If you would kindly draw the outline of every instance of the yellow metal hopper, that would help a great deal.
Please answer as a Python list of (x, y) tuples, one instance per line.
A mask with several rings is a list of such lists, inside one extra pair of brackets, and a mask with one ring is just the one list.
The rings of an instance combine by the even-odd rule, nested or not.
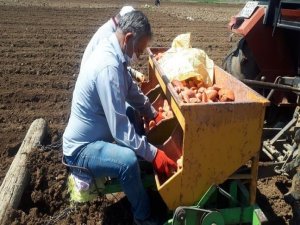
[(172, 109), (177, 125), (173, 123), (174, 127), (169, 139), (165, 140), (166, 146), (173, 146), (176, 152), (172, 152), (172, 147), (167, 148), (166, 154), (175, 161), (179, 159), (182, 154), (183, 158), (183, 168), (167, 179), (156, 176), (156, 184), (159, 192), (169, 209), (174, 210), (176, 207), (184, 205), (191, 205), (201, 198), (202, 196), (212, 184), (219, 184), (223, 182), (240, 167), (246, 163), (251, 157), (255, 156), (260, 149), (261, 138), (265, 109), (269, 101), (261, 96), (244, 84), (217, 66), (214, 67), (214, 83), (225, 88), (228, 88), (234, 91), (236, 101), (232, 102), (217, 102), (201, 104), (183, 103), (179, 98), (172, 85), (165, 75), (163, 70), (152, 55), (167, 50), (163, 48), (148, 48), (149, 58), (149, 82), (142, 85), (142, 90), (146, 93), (159, 84), (164, 95)]

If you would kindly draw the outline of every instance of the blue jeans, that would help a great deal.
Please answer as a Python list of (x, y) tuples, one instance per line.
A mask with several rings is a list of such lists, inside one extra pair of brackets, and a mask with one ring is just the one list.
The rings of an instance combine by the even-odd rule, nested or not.
[[(102, 177), (109, 177), (118, 179), (131, 205), (133, 213), (135, 219), (143, 220), (150, 216), (150, 205), (148, 196), (142, 184), (139, 164), (138, 159), (134, 151), (129, 148), (115, 144), (102, 141), (94, 141), (96, 142), (90, 143), (82, 148), (74, 155), (70, 157), (65, 155), (66, 163), (86, 168), (88, 168), (95, 178)], [(134, 124), (135, 119), (136, 113), (130, 111), (128, 115), (136, 130), (140, 123), (140, 122)], [(82, 176), (79, 170), (71, 170), (75, 175)], [(139, 128), (138, 132), (142, 132), (142, 128)]]

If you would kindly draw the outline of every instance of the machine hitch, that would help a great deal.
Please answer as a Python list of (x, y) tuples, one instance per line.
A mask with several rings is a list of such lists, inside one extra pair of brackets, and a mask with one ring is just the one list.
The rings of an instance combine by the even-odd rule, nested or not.
[[(215, 185), (212, 185), (195, 206), (181, 206), (177, 207), (173, 214), (173, 218), (168, 221), (165, 225), (216, 225), (239, 224), (243, 224), (245, 223), (255, 225), (261, 225), (267, 223), (267, 218), (261, 210), (257, 205), (249, 205), (249, 194), (245, 186), (238, 180), (236, 181), (231, 181), (227, 187), (229, 187), (229, 191), (225, 190), (219, 186)], [(224, 199), (222, 201), (223, 207), (219, 207), (220, 199)], [(227, 205), (223, 205), (226, 201)]]

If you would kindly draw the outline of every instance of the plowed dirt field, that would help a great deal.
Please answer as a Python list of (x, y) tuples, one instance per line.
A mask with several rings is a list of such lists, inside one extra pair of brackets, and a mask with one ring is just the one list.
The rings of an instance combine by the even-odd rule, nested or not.
[[(222, 60), (234, 43), (228, 41), (229, 33), (226, 26), (231, 16), (237, 13), (241, 9), (242, 5), (208, 5), (188, 3), (178, 3), (162, 2), (160, 7), (154, 7), (153, 1), (136, 0), (132, 2), (117, 0), (108, 1), (78, 0), (63, 1), (12, 0), (6, 1), (0, 0), (0, 26), (1, 30), (0, 39), (0, 152), (0, 185), (32, 121), (41, 117), (47, 120), (50, 130), (48, 141), (52, 143), (60, 138), (67, 123), (74, 85), (79, 71), (80, 62), (85, 48), (88, 42), (97, 29), (121, 8), (124, 4), (130, 4), (144, 12), (148, 17), (151, 23), (154, 35), (152, 46), (159, 47), (169, 47), (173, 39), (179, 34), (187, 32), (192, 32), (192, 46), (204, 49), (217, 65), (221, 65)], [(129, 205), (125, 198), (112, 205), (114, 201), (99, 198), (91, 203), (80, 205), (75, 209), (68, 211), (69, 204), (66, 188), (66, 171), (60, 162), (61, 150), (53, 150), (44, 152), (37, 150), (32, 154), (29, 166), (31, 174), (31, 182), (25, 192), (19, 209), (11, 211), (9, 224), (132, 224), (132, 217), (129, 211)], [(258, 193), (259, 201), (264, 209), (272, 224), (287, 224), (292, 218), (291, 208), (282, 199), (283, 192), (278, 186), (290, 187), (290, 181), (283, 177), (275, 177), (271, 179), (259, 181)], [(142, 72), (147, 73), (147, 56), (143, 55), (141, 63), (137, 67)]]

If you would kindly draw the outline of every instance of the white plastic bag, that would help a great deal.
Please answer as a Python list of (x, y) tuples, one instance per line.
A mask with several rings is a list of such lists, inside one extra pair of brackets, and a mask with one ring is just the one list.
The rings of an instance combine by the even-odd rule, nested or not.
[(177, 36), (174, 40), (170, 49), (164, 53), (162, 57), (158, 61), (163, 70), (170, 81), (175, 79), (181, 81), (193, 77), (203, 81), (207, 86), (211, 86), (213, 82), (213, 74), (214, 62), (207, 55), (203, 50), (195, 48), (191, 48), (190, 41), (190, 33)]

